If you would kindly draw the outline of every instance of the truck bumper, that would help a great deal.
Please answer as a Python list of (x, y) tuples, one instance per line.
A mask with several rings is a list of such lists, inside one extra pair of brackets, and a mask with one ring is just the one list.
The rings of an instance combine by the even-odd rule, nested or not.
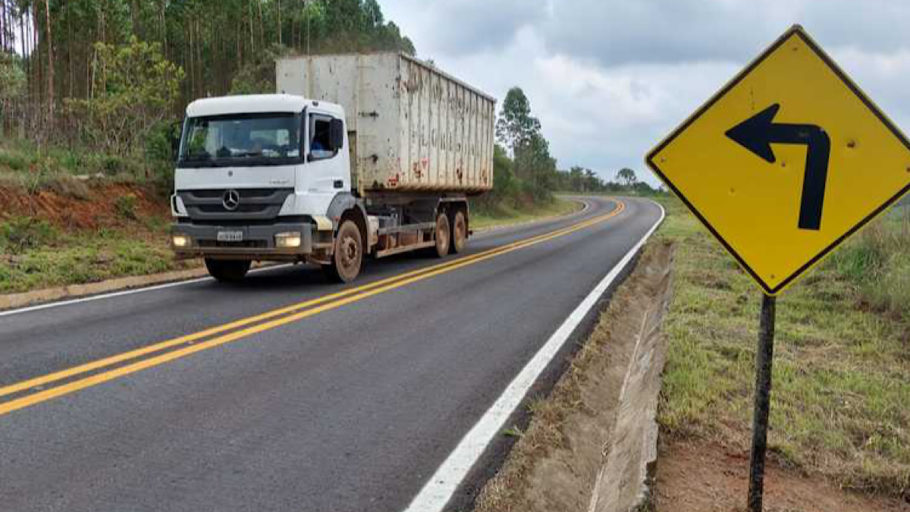
[[(172, 246), (177, 258), (209, 257), (219, 259), (265, 260), (276, 261), (297, 261), (312, 253), (315, 225), (308, 223), (279, 223), (267, 225), (234, 225), (228, 226), (202, 225), (187, 223), (172, 224)], [(301, 242), (295, 247), (279, 247), (276, 243), (276, 234), (299, 233)], [(231, 242), (218, 241), (218, 232), (242, 232), (241, 241)], [(182, 235), (187, 238), (186, 245), (179, 247), (173, 244), (174, 235)]]

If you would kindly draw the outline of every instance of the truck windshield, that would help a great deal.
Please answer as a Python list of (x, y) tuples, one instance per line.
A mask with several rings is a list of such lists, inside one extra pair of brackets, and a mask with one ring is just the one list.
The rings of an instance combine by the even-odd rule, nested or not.
[(241, 114), (206, 117), (188, 117), (185, 123), (181, 140), (178, 166), (187, 167), (263, 165), (273, 165), (299, 162), (301, 154), (300, 134), (301, 120), (300, 114), (286, 113), (269, 113), (267, 114)]

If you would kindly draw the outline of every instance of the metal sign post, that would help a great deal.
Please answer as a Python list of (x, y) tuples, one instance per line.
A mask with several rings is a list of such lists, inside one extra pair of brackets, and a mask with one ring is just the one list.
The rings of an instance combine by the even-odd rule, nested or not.
[(749, 512), (762, 512), (764, 470), (767, 445), (767, 433), (769, 422), (773, 347), (775, 324), (776, 297), (767, 295), (763, 295), (760, 317), (759, 336), (756, 357), (756, 372), (750, 465), (748, 504)]

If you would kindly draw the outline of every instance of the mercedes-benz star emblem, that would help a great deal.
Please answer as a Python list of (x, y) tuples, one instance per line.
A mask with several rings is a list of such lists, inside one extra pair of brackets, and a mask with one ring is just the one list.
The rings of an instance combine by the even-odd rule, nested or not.
[(234, 189), (228, 189), (224, 194), (222, 200), (223, 205), (226, 210), (231, 211), (236, 210), (240, 203), (240, 195), (238, 191)]

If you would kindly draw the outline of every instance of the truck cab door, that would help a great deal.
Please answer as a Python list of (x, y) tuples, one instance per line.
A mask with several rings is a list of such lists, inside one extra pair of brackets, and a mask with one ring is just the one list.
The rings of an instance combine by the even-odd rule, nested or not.
[(300, 183), (305, 183), (307, 195), (320, 205), (325, 202), (325, 209), (337, 193), (351, 191), (349, 160), (349, 152), (345, 146), (347, 142), (345, 137), (343, 120), (331, 114), (308, 109), (305, 119), (306, 129), (305, 150), (306, 162), (302, 169), (303, 175)]

